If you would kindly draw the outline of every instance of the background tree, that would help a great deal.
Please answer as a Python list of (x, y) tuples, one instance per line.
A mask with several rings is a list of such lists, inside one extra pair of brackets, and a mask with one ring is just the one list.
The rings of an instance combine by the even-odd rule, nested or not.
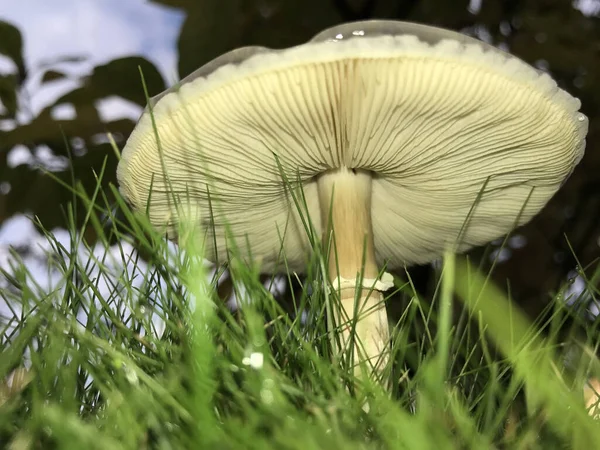
[[(561, 0), (203, 0), (151, 0), (155, 3), (185, 11), (186, 16), (178, 39), (179, 75), (183, 77), (211, 59), (233, 48), (248, 45), (284, 47), (301, 43), (322, 29), (343, 21), (377, 18), (414, 21), (460, 30), (505, 49), (552, 75), (562, 87), (582, 100), (584, 113), (591, 119), (586, 155), (564, 187), (532, 222), (517, 231), (517, 235), (501, 253), (493, 275), (501, 286), (510, 286), (512, 296), (532, 315), (537, 316), (547, 305), (549, 297), (566, 278), (575, 276), (578, 266), (581, 273), (600, 257), (600, 149), (599, 130), (600, 88), (595, 81), (600, 78), (600, 27), (598, 15), (600, 2), (593, 0), (569, 2)], [(90, 190), (96, 184), (95, 175), (106, 161), (105, 184), (115, 181), (116, 157), (104, 136), (109, 131), (121, 147), (135, 124), (124, 118), (103, 124), (96, 106), (98, 100), (116, 96), (141, 105), (145, 104), (138, 68), (143, 70), (150, 95), (165, 89), (165, 82), (155, 67), (145, 59), (135, 56), (118, 59), (97, 67), (81, 79), (81, 85), (25, 121), (19, 119), (27, 114), (27, 101), (23, 87), (35, 71), (43, 71), (40, 83), (52, 83), (67, 76), (54, 66), (77, 59), (67, 58), (34, 68), (27, 67), (22, 54), (22, 39), (18, 29), (6, 22), (0, 22), (0, 53), (14, 62), (14, 71), (0, 76), (0, 122), (0, 182), (0, 222), (20, 211), (36, 215), (49, 228), (64, 225), (61, 206), (72, 199), (72, 194), (43, 173), (44, 163), (39, 147), (49, 148), (55, 157), (70, 158), (72, 164), (54, 168), (56, 175), (68, 181), (72, 175)], [(35, 163), (10, 168), (6, 156), (17, 146), (26, 146)], [(62, 120), (54, 118), (53, 109), (62, 105), (71, 105), (77, 114), (73, 119)], [(425, 290), (430, 266), (410, 269), (415, 281)], [(489, 260), (485, 249), (474, 249), (472, 255)], [(498, 256), (498, 246), (492, 248), (491, 256)]]

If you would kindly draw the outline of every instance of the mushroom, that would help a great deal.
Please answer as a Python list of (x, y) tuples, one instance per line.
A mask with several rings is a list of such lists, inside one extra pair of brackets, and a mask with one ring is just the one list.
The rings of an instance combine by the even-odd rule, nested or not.
[[(383, 294), (394, 285), (391, 275), (383, 271), (436, 260), (449, 245), (458, 252), (492, 241), (535, 216), (568, 177), (584, 153), (587, 118), (579, 112), (580, 102), (561, 89), (550, 77), (517, 58), (473, 38), (435, 27), (392, 21), (369, 21), (345, 24), (327, 29), (305, 44), (280, 50), (252, 46), (232, 51), (203, 66), (176, 86), (152, 99), (124, 148), (117, 175), (122, 195), (138, 210), (147, 211), (151, 223), (176, 240), (179, 221), (192, 217), (203, 230), (208, 259), (223, 261), (228, 258), (232, 236), (241, 256), (260, 261), (264, 272), (305, 270), (317, 235), (328, 250), (328, 278), (341, 303), (335, 321), (354, 320), (357, 339), (352, 353), (360, 362), (371, 362), (370, 374), (380, 373), (388, 358), (389, 331)], [(353, 327), (343, 327), (343, 344), (348, 343)], [(297, 189), (302, 188), (301, 201), (295, 202)]]

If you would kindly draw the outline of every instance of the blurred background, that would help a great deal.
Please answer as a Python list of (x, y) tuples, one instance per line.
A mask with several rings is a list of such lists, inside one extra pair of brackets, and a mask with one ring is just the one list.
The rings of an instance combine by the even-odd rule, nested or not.
[[(65, 205), (74, 199), (72, 193), (53, 178), (80, 182), (90, 193), (97, 184), (97, 175), (105, 167), (102, 185), (114, 184), (117, 159), (106, 136), (108, 131), (122, 148), (146, 102), (137, 66), (142, 66), (150, 95), (155, 95), (213, 58), (233, 48), (248, 45), (286, 47), (304, 42), (322, 29), (346, 21), (380, 18), (419, 22), (457, 30), (507, 50), (541, 70), (548, 71), (564, 89), (582, 100), (582, 111), (591, 119), (586, 155), (564, 187), (532, 222), (516, 231), (502, 250), (496, 241), (490, 250), (473, 249), (473, 255), (497, 262), (493, 276), (532, 317), (538, 315), (565, 281), (570, 281), (572, 294), (584, 288), (583, 277), (595, 267), (600, 251), (600, 84), (600, 0), (148, 0), (1, 0), (0, 9), (0, 266), (6, 268), (14, 250), (25, 260), (41, 285), (51, 284), (52, 274), (46, 270), (48, 254), (43, 248), (45, 239), (31, 221), (34, 216), (48, 229), (67, 240)], [(411, 269), (416, 283), (426, 286), (431, 266)], [(93, 229), (82, 230), (91, 246), (95, 238)], [(597, 312), (592, 304), (589, 317), (593, 319)]]

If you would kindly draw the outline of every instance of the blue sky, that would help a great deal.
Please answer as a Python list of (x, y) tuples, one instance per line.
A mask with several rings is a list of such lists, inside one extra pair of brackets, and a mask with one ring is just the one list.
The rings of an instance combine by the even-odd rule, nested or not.
[(184, 16), (177, 10), (168, 8), (143, 0), (51, 0), (0, 1), (0, 18), (17, 25), (23, 33), (25, 42), (25, 54), (29, 63), (35, 64), (59, 55), (72, 54), (84, 54), (90, 56), (93, 62), (104, 62), (116, 57), (133, 54), (142, 54), (157, 64), (168, 76), (173, 77), (176, 61), (176, 42), (179, 29)]
[[(176, 46), (179, 30), (184, 17), (181, 12), (141, 0), (1, 0), (0, 5), (0, 19), (16, 25), (21, 31), (24, 41), (24, 56), (33, 76), (26, 88), (34, 112), (49, 104), (62, 94), (71, 90), (78, 84), (75, 78), (54, 83), (46, 87), (39, 86), (39, 76), (36, 80), (36, 68), (44, 62), (62, 56), (82, 55), (88, 57), (84, 63), (64, 65), (61, 69), (73, 75), (84, 75), (96, 65), (104, 63), (121, 56), (141, 55), (152, 61), (163, 74), (169, 85), (176, 80), (177, 51)], [(54, 278), (36, 258), (42, 255), (47, 244), (35, 229), (27, 217), (19, 215), (4, 222), (0, 228), (0, 266), (7, 268), (10, 260), (9, 251), (11, 246), (31, 246), (33, 254), (24, 261), (41, 286), (49, 287)], [(100, 112), (107, 119), (123, 116), (137, 119), (141, 111), (140, 107), (114, 99), (101, 105)], [(26, 164), (31, 157), (23, 159), (24, 153), (17, 148), (9, 153), (9, 165)], [(13, 63), (0, 55), (0, 73), (14, 70)], [(65, 240), (64, 231), (54, 230)], [(28, 117), (22, 117), (22, 122), (26, 122)]]
[[(177, 80), (176, 66), (177, 62), (176, 46), (178, 34), (184, 15), (177, 10), (157, 5), (146, 0), (27, 0), (7, 1), (0, 1), (0, 19), (10, 22), (20, 28), (24, 39), (24, 52), (27, 64), (33, 70), (42, 63), (57, 57), (71, 55), (81, 55), (89, 58), (83, 63), (63, 67), (74, 75), (87, 73), (93, 66), (107, 62), (115, 58), (130, 55), (142, 55), (155, 64), (163, 74), (169, 85)], [(75, 86), (73, 81), (54, 83), (51, 89), (40, 89), (36, 86), (30, 86), (33, 110), (38, 110)], [(119, 108), (129, 117), (133, 112), (128, 104), (111, 104), (111, 115), (118, 115)], [(0, 56), (0, 72), (10, 70), (10, 63)]]

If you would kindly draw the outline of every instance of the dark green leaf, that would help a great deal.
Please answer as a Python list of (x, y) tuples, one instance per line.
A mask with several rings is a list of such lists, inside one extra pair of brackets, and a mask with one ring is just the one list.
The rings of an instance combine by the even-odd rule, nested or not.
[(64, 73), (54, 70), (49, 70), (44, 73), (44, 74), (41, 81), (43, 83), (54, 81), (66, 78), (67, 77)]
[[(146, 101), (139, 71), (142, 70), (148, 90), (151, 96), (158, 94), (166, 89), (165, 83), (161, 75), (153, 64), (141, 57), (127, 57), (114, 60), (104, 65), (96, 67), (91, 75), (86, 79), (84, 87), (80, 90), (73, 91), (73, 95), (64, 96), (62, 101), (71, 101), (76, 104), (84, 100), (90, 102), (110, 96), (118, 96), (142, 106), (146, 105)], [(73, 96), (81, 96), (85, 96), (78, 101), (73, 101)]]
[[(318, 32), (341, 21), (341, 16), (335, 9), (332, 2), (324, 2), (320, 0), (306, 0), (302, 2), (286, 0), (274, 0), (260, 7), (241, 0), (206, 0), (202, 2), (189, 2), (184, 6), (187, 16), (180, 33), (178, 45), (179, 51), (179, 74), (182, 78), (201, 66), (226, 52), (242, 46), (255, 45), (280, 48), (299, 44), (309, 39)], [(317, 9), (320, 14), (313, 14)]]
[(190, 2), (186, 0), (150, 0), (151, 3), (155, 3), (163, 5), (168, 7), (179, 8), (185, 9), (190, 6)]
[(0, 152), (4, 152), (19, 144), (38, 145), (44, 144), (57, 149), (64, 148), (64, 136), (71, 137), (80, 137), (87, 141), (97, 134), (104, 134), (108, 132), (118, 133), (124, 136), (129, 135), (134, 124), (131, 120), (125, 119), (117, 120), (108, 124), (103, 124), (98, 119), (88, 121), (78, 118), (71, 120), (55, 120), (51, 115), (52, 106), (43, 110), (32, 122), (6, 132), (0, 131)]
[(14, 118), (16, 114), (18, 106), (18, 100), (17, 93), (18, 87), (17, 83), (16, 76), (11, 74), (12, 75), (0, 75), (0, 102), (3, 104), (7, 111), (7, 115), (11, 118)]
[(13, 25), (7, 22), (0, 20), (0, 54), (4, 55), (13, 60), (18, 69), (19, 79), (20, 83), (26, 78), (26, 71), (22, 51), (23, 44), (20, 31)]
[[(243, 30), (243, 22), (246, 16), (242, 9), (242, 0), (208, 0), (187, 8), (187, 16), (184, 22), (180, 33), (178, 45), (179, 51), (179, 63), (178, 67), (180, 78), (184, 77), (199, 67), (222, 54), (237, 47), (241, 41)], [(222, 14), (223, 10), (228, 11), (227, 15)]]
[(89, 57), (82, 55), (70, 55), (66, 56), (61, 56), (45, 59), (36, 66), (40, 69), (56, 66), (58, 64), (67, 64), (80, 63), (86, 61)]

